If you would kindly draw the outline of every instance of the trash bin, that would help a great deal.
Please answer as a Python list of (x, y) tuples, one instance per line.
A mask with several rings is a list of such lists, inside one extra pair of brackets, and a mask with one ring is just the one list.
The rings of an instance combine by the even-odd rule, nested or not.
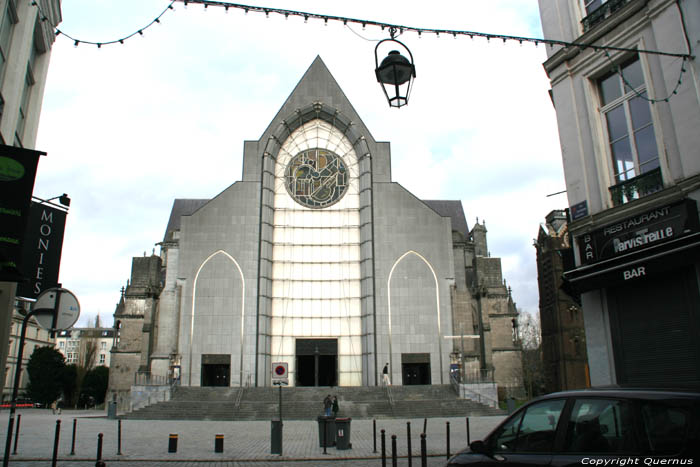
[(279, 420), (271, 420), (271, 454), (277, 454), (282, 455), (283, 423)]
[[(331, 417), (321, 416), (317, 417), (319, 436), (319, 446), (322, 447), (331, 447), (335, 446), (336, 442), (335, 437), (335, 418)], [(326, 441), (324, 446), (324, 424), (325, 426), (325, 439)]]
[(346, 450), (352, 448), (351, 437), (351, 418), (336, 418), (335, 422), (336, 444), (336, 449), (341, 450)]
[(107, 414), (108, 419), (115, 419), (117, 416), (117, 402), (115, 401), (109, 401), (107, 409), (108, 409)]
[(507, 412), (508, 414), (512, 414), (515, 410), (515, 399), (511, 397), (508, 397), (506, 400), (507, 408)]

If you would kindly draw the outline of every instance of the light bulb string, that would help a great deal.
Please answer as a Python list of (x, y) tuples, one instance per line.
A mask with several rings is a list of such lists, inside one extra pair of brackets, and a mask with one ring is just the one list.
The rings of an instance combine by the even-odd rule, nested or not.
[[(132, 33), (118, 39), (103, 41), (93, 41), (76, 38), (60, 30), (56, 25), (52, 25), (56, 36), (62, 35), (73, 41), (76, 47), (80, 44), (96, 45), (100, 49), (103, 45), (124, 44), (125, 41), (137, 35), (143, 36), (143, 32), (155, 24), (160, 23), (160, 20), (163, 15), (170, 10), (174, 10), (173, 4), (176, 2), (172, 0), (168, 6), (163, 11), (144, 27), (140, 28)], [(49, 19), (47, 15), (42, 11), (40, 6), (36, 0), (32, 1), (32, 5), (37, 7), (42, 21), (48, 21)]]
[(264, 13), (268, 18), (271, 13), (282, 15), (286, 18), (290, 16), (303, 17), (306, 23), (309, 19), (323, 20), (326, 24), (330, 21), (342, 22), (345, 26), (350, 23), (362, 25), (363, 29), (367, 26), (379, 27), (383, 30), (388, 29), (395, 32), (399, 35), (409, 32), (417, 33), (421, 38), (423, 33), (456, 37), (462, 36), (486, 38), (489, 42), (492, 39), (501, 39), (504, 43), (508, 41), (527, 42), (537, 45), (541, 43), (553, 46), (571, 47), (582, 49), (604, 50), (662, 55), (690, 59), (695, 58), (689, 54), (642, 49), (589, 44), (576, 42), (569, 42), (560, 40), (498, 34), (485, 33), (476, 31), (421, 28), (381, 22), (370, 20), (346, 17), (327, 15), (308, 12), (242, 4), (228, 2), (207, 0), (173, 0), (189, 4), (201, 4), (206, 8), (210, 6), (223, 7), (226, 11), (231, 8), (243, 10), (247, 12)]
[(686, 57), (681, 57), (682, 61), (678, 79), (674, 88), (668, 96), (663, 98), (648, 98), (648, 91), (641, 92), (637, 91), (633, 85), (629, 83), (626, 77), (625, 77), (621, 66), (613, 61), (609, 53), (606, 50), (605, 56), (614, 68), (615, 73), (619, 75), (626, 87), (628, 88), (638, 97), (653, 104), (660, 102), (669, 102), (669, 99), (674, 95), (676, 95), (682, 83), (682, 79), (683, 73), (687, 71), (685, 67)]
[[(77, 47), (81, 43), (95, 45), (99, 48), (104, 45), (121, 44), (126, 40), (138, 35), (143, 35), (143, 31), (155, 24), (160, 22), (160, 18), (167, 12), (173, 9), (173, 5), (176, 1), (183, 2), (186, 7), (190, 3), (203, 5), (205, 9), (211, 6), (222, 7), (227, 11), (231, 8), (252, 12), (263, 13), (268, 17), (272, 13), (287, 17), (292, 16), (304, 18), (305, 24), (310, 19), (323, 20), (325, 25), (330, 21), (342, 22), (346, 27), (349, 23), (362, 25), (363, 29), (367, 26), (379, 27), (383, 31), (388, 28), (393, 38), (408, 32), (415, 32), (421, 38), (423, 33), (434, 34), (437, 38), (441, 35), (457, 37), (486, 38), (489, 43), (491, 39), (501, 40), (505, 43), (511, 41), (534, 43), (537, 47), (540, 43), (555, 46), (576, 48), (583, 50), (629, 52), (660, 55), (683, 58), (689, 60), (695, 59), (693, 55), (684, 53), (677, 53), (654, 50), (599, 45), (550, 39), (487, 33), (472, 31), (413, 27), (355, 18), (319, 14), (308, 12), (209, 0), (173, 0), (157, 17), (144, 27), (119, 39), (104, 41), (93, 41), (76, 38), (62, 31), (53, 25), (56, 35), (62, 35), (73, 41)], [(40, 10), (42, 22), (49, 19), (42, 11), (37, 1), (33, 0), (32, 4)]]

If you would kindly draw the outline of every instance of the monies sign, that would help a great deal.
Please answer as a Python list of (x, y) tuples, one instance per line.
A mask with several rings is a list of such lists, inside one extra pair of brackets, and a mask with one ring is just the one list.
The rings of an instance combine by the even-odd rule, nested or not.
[(28, 226), (23, 247), (21, 272), (30, 281), (18, 284), (17, 295), (30, 298), (36, 298), (41, 292), (58, 284), (59, 271), (66, 218), (67, 213), (63, 210), (44, 204), (32, 202), (31, 206)]
[(698, 216), (695, 202), (691, 200), (685, 200), (680, 202), (660, 207), (576, 237), (582, 264), (588, 264), (634, 252), (698, 231)]

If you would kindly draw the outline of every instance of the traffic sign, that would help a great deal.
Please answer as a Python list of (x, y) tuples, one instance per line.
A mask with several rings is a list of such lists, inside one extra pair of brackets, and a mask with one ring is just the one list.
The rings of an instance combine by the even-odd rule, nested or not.
[(80, 306), (77, 298), (72, 292), (67, 289), (61, 288), (52, 288), (44, 291), (38, 296), (34, 308), (35, 312), (34, 316), (38, 324), (43, 328), (49, 330), (62, 330), (71, 328), (78, 319), (80, 312)]
[(272, 381), (274, 385), (274, 383), (283, 384), (288, 384), (288, 362), (273, 362), (272, 365)]

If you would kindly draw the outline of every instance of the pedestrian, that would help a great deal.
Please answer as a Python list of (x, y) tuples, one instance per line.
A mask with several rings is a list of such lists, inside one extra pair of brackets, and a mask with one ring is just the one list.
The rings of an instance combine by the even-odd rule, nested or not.
[(333, 417), (336, 418), (337, 418), (337, 414), (339, 410), (339, 406), (337, 398), (337, 396), (333, 396), (332, 405), (332, 409)]
[(332, 404), (332, 399), (330, 394), (328, 394), (325, 398), (323, 402), (324, 408), (324, 412), (326, 417), (330, 417), (331, 415), (331, 411), (333, 403)]
[(56, 414), (57, 412), (57, 401), (53, 401), (51, 405), (51, 407), (53, 414)]
[(383, 385), (388, 386), (391, 384), (390, 382), (388, 364), (389, 366), (388, 362), (387, 362), (384, 367), (382, 372), (383, 374)]

